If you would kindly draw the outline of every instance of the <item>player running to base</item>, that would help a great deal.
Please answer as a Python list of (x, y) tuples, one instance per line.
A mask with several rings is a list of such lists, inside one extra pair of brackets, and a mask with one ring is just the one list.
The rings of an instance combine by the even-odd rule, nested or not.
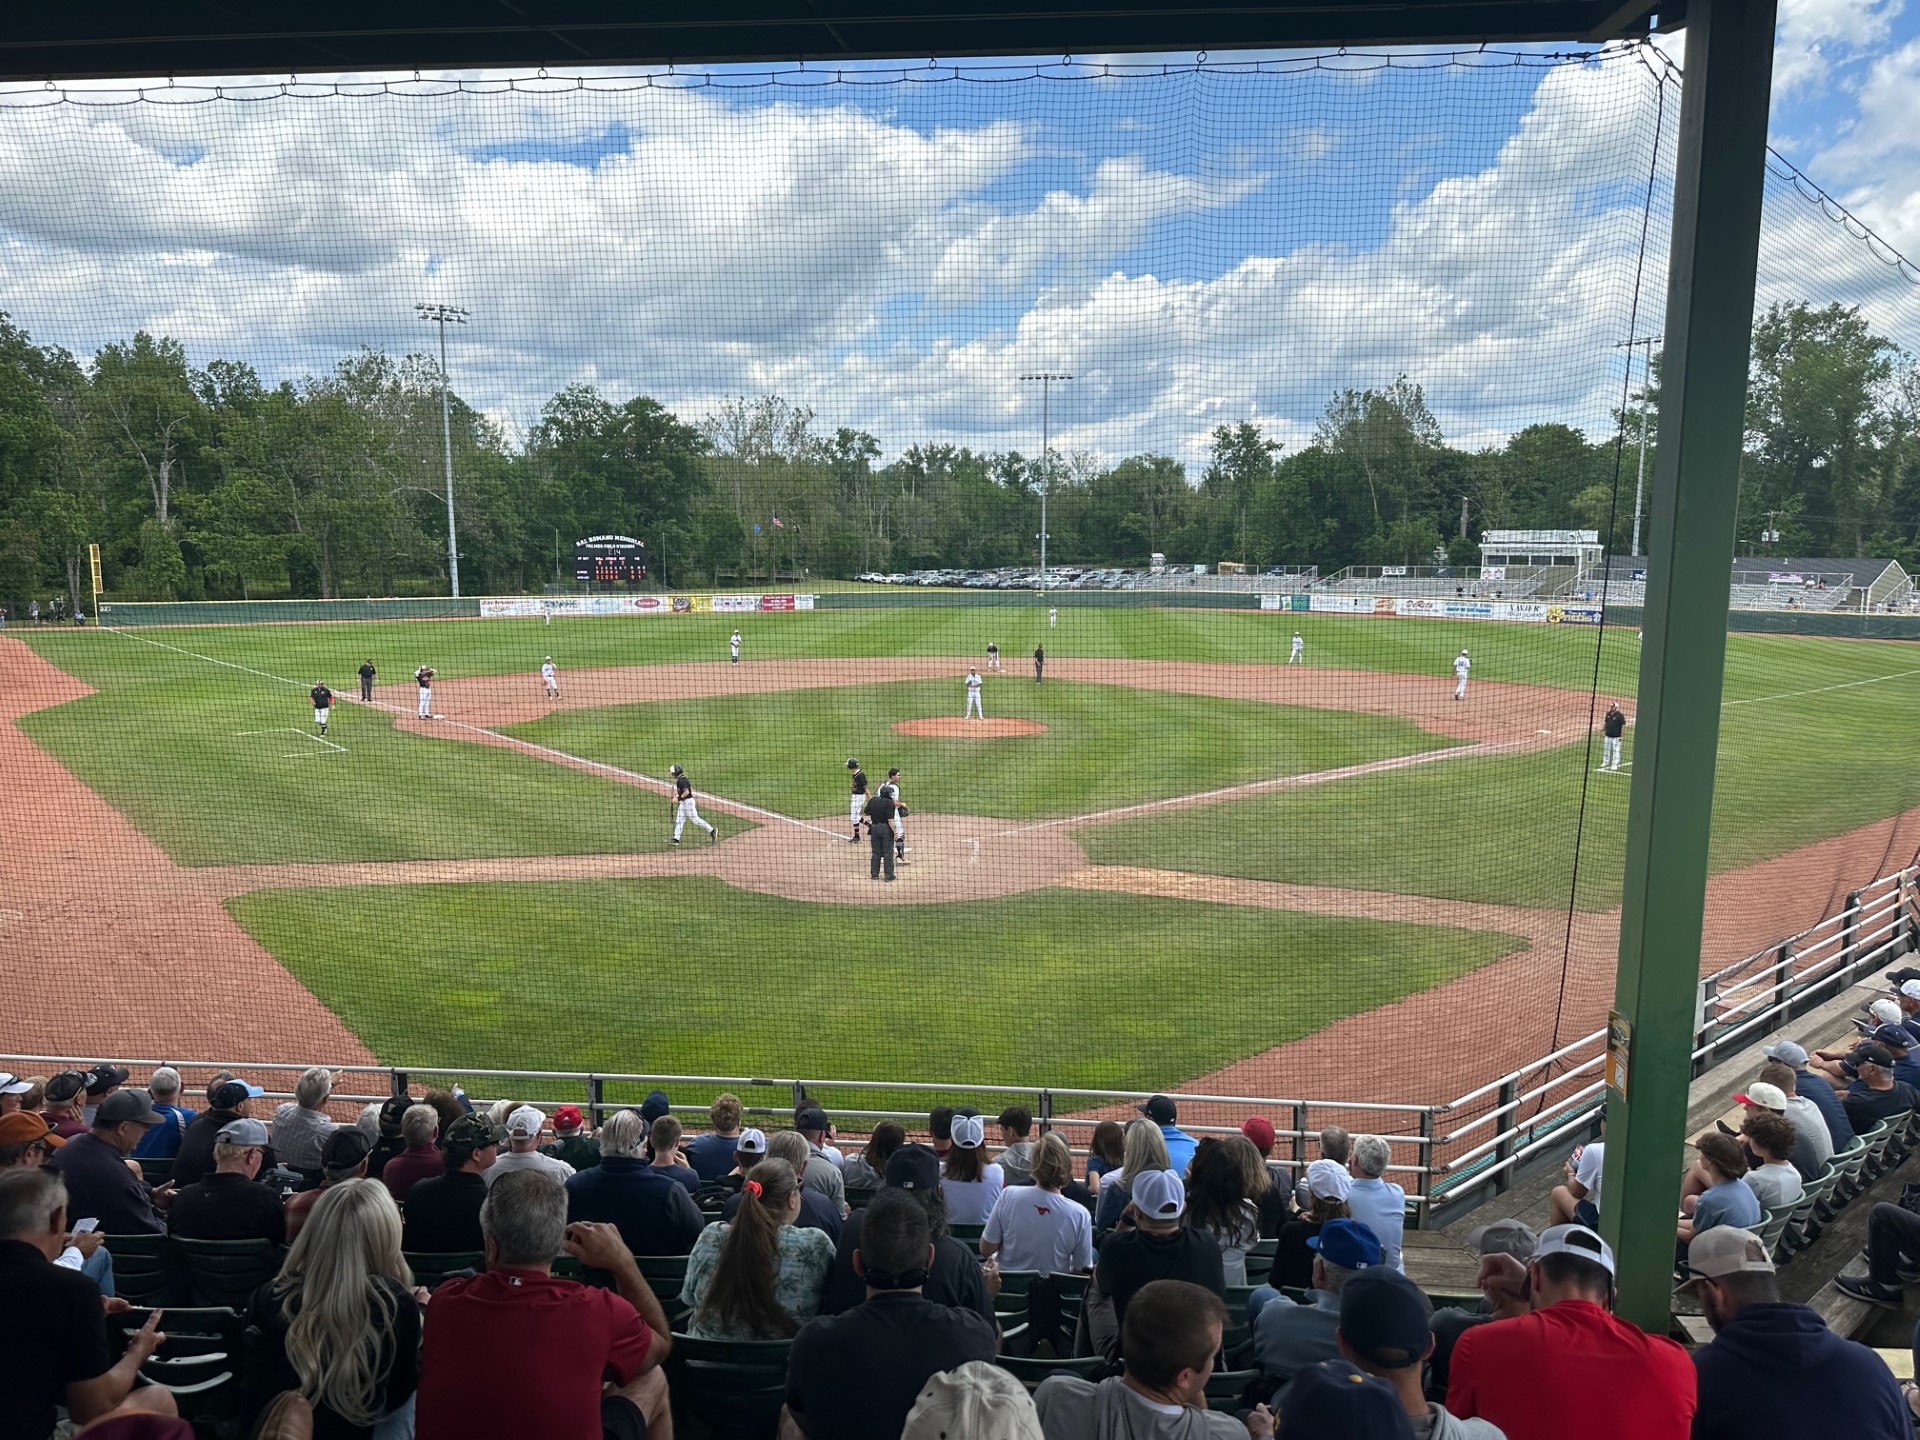
[(685, 825), (689, 822), (706, 831), (712, 844), (718, 841), (717, 829), (699, 815), (691, 784), (680, 764), (669, 766), (675, 785), (675, 821), (671, 844), (679, 846)]
[(1290, 666), (1294, 664), (1304, 664), (1304, 642), (1303, 637), (1297, 630), (1293, 635), (1288, 659), (1286, 663)]
[(966, 711), (962, 718), (985, 718), (982, 700), (983, 681), (978, 669), (970, 668), (965, 680), (966, 692)]
[(852, 772), (850, 784), (850, 816), (852, 824), (852, 836), (850, 842), (857, 844), (860, 839), (860, 825), (865, 814), (868, 797), (869, 782), (856, 757), (846, 760), (846, 768)]
[(540, 674), (548, 699), (559, 699), (559, 688), (557, 682), (557, 671), (552, 656), (547, 655), (540, 668)]
[(1456, 685), (1453, 698), (1457, 701), (1465, 701), (1471, 662), (1467, 649), (1463, 648), (1453, 662), (1453, 672), (1456, 678)]
[(333, 693), (324, 683), (317, 681), (310, 693), (314, 718), (321, 736), (326, 737), (329, 722)]
[(436, 672), (431, 666), (423, 665), (413, 673), (418, 687), (417, 719), (431, 719), (432, 682)]

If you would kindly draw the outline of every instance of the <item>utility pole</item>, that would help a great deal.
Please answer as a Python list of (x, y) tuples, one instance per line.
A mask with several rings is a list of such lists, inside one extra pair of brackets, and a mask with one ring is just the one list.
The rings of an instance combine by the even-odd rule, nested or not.
[(1459, 537), (1465, 540), (1468, 536), (1469, 514), (1468, 496), (1462, 495), (1461, 500), (1459, 531)]
[(419, 318), (436, 324), (439, 328), (440, 368), (448, 555), (451, 594), (455, 599), (461, 595), (459, 574), (453, 488), (453, 471), (451, 455), (449, 394), (446, 343), (446, 326), (450, 323), (465, 324), (470, 314), (466, 309), (442, 304), (417, 303), (415, 309)]
[(1649, 421), (1646, 393), (1650, 387), (1652, 347), (1663, 340), (1659, 335), (1632, 338), (1616, 344), (1615, 348), (1626, 348), (1629, 352), (1629, 369), (1632, 349), (1642, 345), (1647, 347), (1646, 369), (1643, 374), (1643, 392), (1641, 406), (1641, 427), (1630, 555), (1637, 558), (1640, 554), (1643, 497), (1645, 482)]
[(1047, 561), (1048, 531), (1048, 506), (1051, 478), (1050, 439), (1050, 388), (1052, 383), (1069, 381), (1074, 378), (1072, 374), (1061, 372), (1030, 372), (1017, 377), (1023, 381), (1040, 381), (1043, 386), (1043, 393), (1042, 500), (1041, 528), (1039, 536), (1040, 556), (1040, 584), (1043, 592), (1047, 589), (1048, 567)]

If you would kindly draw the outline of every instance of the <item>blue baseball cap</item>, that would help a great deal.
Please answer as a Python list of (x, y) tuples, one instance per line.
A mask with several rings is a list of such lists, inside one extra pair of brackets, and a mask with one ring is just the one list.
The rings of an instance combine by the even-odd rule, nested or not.
[(1328, 1360), (1298, 1372), (1286, 1394), (1275, 1435), (1277, 1440), (1319, 1440), (1336, 1436), (1343, 1440), (1413, 1440), (1412, 1425), (1394, 1388), (1386, 1380), (1370, 1377), (1345, 1360)]
[(257, 1098), (265, 1094), (264, 1089), (243, 1080), (230, 1079), (215, 1087), (208, 1095), (210, 1104), (217, 1109), (230, 1109), (251, 1098)]
[(1382, 1247), (1375, 1233), (1366, 1224), (1350, 1219), (1336, 1219), (1324, 1223), (1318, 1234), (1308, 1239), (1306, 1243), (1328, 1263), (1345, 1269), (1358, 1270), (1378, 1265), (1382, 1262)]

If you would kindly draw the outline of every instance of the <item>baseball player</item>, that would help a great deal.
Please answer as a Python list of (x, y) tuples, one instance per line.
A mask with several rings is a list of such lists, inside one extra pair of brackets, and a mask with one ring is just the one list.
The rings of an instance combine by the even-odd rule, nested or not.
[(1304, 664), (1304, 642), (1303, 637), (1297, 630), (1292, 637), (1290, 650), (1287, 665)]
[(670, 767), (670, 774), (674, 779), (676, 798), (674, 827), (671, 844), (680, 845), (683, 828), (690, 821), (697, 827), (708, 832), (710, 843), (718, 842), (717, 829), (698, 814), (692, 787), (681, 765), (675, 764)]
[(310, 692), (315, 722), (322, 737), (327, 734), (333, 692), (322, 682), (317, 681)]
[(860, 839), (860, 826), (864, 815), (868, 796), (869, 782), (856, 757), (846, 760), (846, 768), (851, 772), (850, 791), (850, 816), (852, 824), (852, 835), (850, 843), (858, 843)]
[(963, 718), (984, 718), (982, 699), (983, 680), (978, 670), (970, 667), (965, 681), (966, 691), (966, 710)]
[(1037, 645), (1033, 653), (1035, 684), (1042, 683), (1045, 660), (1044, 646)]
[(1057, 607), (1049, 607), (1049, 628), (1057, 628)]
[(418, 687), (417, 719), (431, 719), (432, 681), (436, 672), (432, 667), (424, 664), (413, 673)]
[(560, 696), (557, 681), (557, 672), (552, 656), (548, 654), (539, 669), (548, 699), (556, 699)]
[(1457, 681), (1453, 698), (1457, 701), (1465, 701), (1469, 673), (1471, 666), (1468, 650), (1464, 647), (1456, 657), (1452, 668)]
[(740, 663), (742, 638), (740, 633), (737, 629), (732, 632), (729, 642), (730, 662), (735, 665)]
[(996, 642), (990, 642), (986, 648), (987, 670), (991, 672), (999, 671), (1001, 667), (1000, 662), (1000, 651)]
[(376, 668), (369, 657), (359, 668), (358, 673), (362, 701), (371, 704), (374, 681), (377, 674)]
[(1626, 718), (1617, 700), (1611, 701), (1603, 721), (1603, 762), (1601, 768), (1605, 770), (1618, 771), (1621, 763), (1622, 739)]
[(894, 803), (894, 813), (890, 828), (893, 833), (897, 864), (909, 863), (906, 858), (908, 848), (905, 842), (904, 821), (909, 812), (900, 796), (900, 783), (901, 771), (897, 766), (889, 769), (886, 780), (879, 788), (879, 793), (888, 796)]

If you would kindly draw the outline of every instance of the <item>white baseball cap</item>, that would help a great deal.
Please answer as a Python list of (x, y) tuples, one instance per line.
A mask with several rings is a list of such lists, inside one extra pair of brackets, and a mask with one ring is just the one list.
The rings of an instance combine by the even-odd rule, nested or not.
[(1806, 1049), (1797, 1042), (1787, 1040), (1764, 1048), (1763, 1053), (1769, 1060), (1775, 1060), (1797, 1069), (1807, 1064), (1809, 1058)]
[(964, 1149), (976, 1149), (984, 1143), (984, 1118), (976, 1115), (954, 1115), (951, 1124), (950, 1137), (954, 1146)]
[(1899, 993), (1908, 998), (1920, 999), (1920, 980), (1909, 980), (1902, 983), (1899, 987)]
[(1307, 1167), (1306, 1178), (1309, 1195), (1323, 1198), (1345, 1200), (1350, 1192), (1351, 1177), (1345, 1166), (1335, 1161), (1323, 1158), (1314, 1161)]
[(768, 1141), (765, 1133), (760, 1129), (749, 1128), (743, 1130), (736, 1141), (736, 1152), (744, 1154), (767, 1154)]
[(1691, 1278), (1679, 1287), (1677, 1294), (1697, 1294), (1701, 1279), (1720, 1279), (1736, 1273), (1774, 1273), (1775, 1267), (1763, 1242), (1752, 1232), (1732, 1226), (1715, 1226), (1695, 1237), (1688, 1247), (1684, 1268)]
[(1531, 1259), (1538, 1261), (1556, 1254), (1567, 1254), (1601, 1265), (1611, 1275), (1616, 1274), (1614, 1255), (1607, 1243), (1593, 1229), (1577, 1224), (1565, 1224), (1551, 1227), (1540, 1233)]
[(1045, 1440), (1033, 1399), (1023, 1384), (1008, 1372), (986, 1361), (970, 1361), (952, 1370), (934, 1374), (923, 1387), (904, 1424), (900, 1440)]
[(542, 1111), (530, 1105), (521, 1105), (509, 1113), (507, 1124), (508, 1135), (534, 1139), (540, 1134), (546, 1123), (546, 1117)]
[(10, 1072), (0, 1071), (0, 1094), (24, 1094), (33, 1087), (29, 1082), (20, 1079)]
[(1178, 1219), (1186, 1210), (1186, 1191), (1180, 1176), (1171, 1170), (1146, 1170), (1136, 1175), (1132, 1183), (1130, 1196), (1133, 1207), (1149, 1220), (1162, 1221)]
[(1896, 1001), (1889, 999), (1882, 999), (1873, 1001), (1869, 1008), (1869, 1012), (1880, 1024), (1896, 1024), (1901, 1021), (1903, 1013)]

